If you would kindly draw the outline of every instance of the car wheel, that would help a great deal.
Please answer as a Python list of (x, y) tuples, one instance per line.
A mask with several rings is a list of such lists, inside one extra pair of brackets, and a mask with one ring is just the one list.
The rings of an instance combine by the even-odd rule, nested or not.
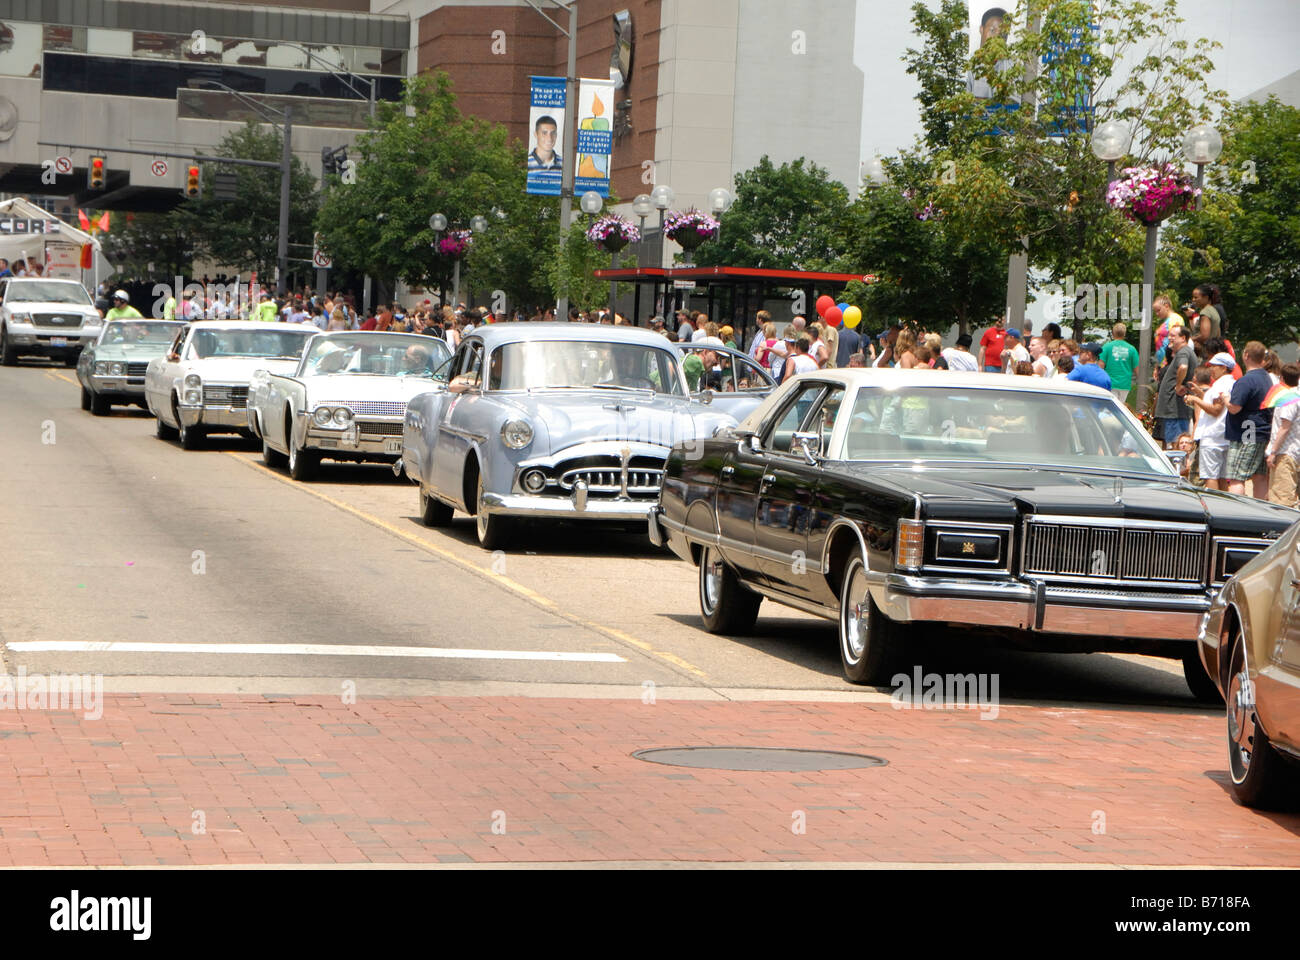
[(287, 460), (286, 456), (271, 448), (266, 438), (262, 438), (262, 459), (265, 465), (272, 468), (280, 468), (286, 465)]
[(1258, 723), (1255, 701), (1255, 684), (1249, 677), (1245, 656), (1245, 639), (1238, 630), (1232, 649), (1226, 704), (1229, 769), (1234, 797), (1243, 806), (1262, 809), (1274, 809), (1295, 803), (1297, 780), (1296, 773), (1272, 746), (1266, 734)]
[(428, 527), (444, 527), (450, 525), (454, 512), (453, 508), (447, 505), (435, 497), (431, 496), (421, 487), (419, 491), (419, 506), (421, 522)]
[(112, 403), (106, 398), (93, 393), (90, 398), (90, 410), (94, 416), (106, 416), (110, 414)]
[(512, 518), (491, 514), (486, 511), (484, 481), (480, 470), (478, 480), (475, 517), (477, 537), (481, 547), (488, 550), (502, 549), (508, 542), (513, 531)]
[(879, 611), (870, 595), (865, 563), (860, 555), (855, 555), (850, 561), (845, 572), (840, 595), (839, 644), (843, 670), (847, 679), (855, 684), (884, 685), (898, 663), (905, 627), (890, 620)]
[(715, 634), (745, 635), (753, 630), (762, 598), (741, 584), (736, 572), (724, 561), (714, 547), (704, 547), (699, 564), (699, 595), (701, 612), (706, 630)]
[(180, 415), (178, 408), (174, 406), (173, 413), (177, 423), (177, 431), (181, 447), (186, 450), (194, 450), (199, 448), (205, 438), (205, 434), (199, 426), (187, 427)]
[(156, 414), (156, 435), (159, 439), (166, 440), (170, 440), (175, 439), (177, 432), (174, 428), (165, 423), (160, 414)]
[(1200, 659), (1198, 651), (1194, 649), (1182, 657), (1182, 665), (1185, 679), (1190, 690), (1195, 699), (1202, 703), (1218, 706), (1224, 704), (1224, 699), (1213, 680), (1208, 674)]
[(294, 480), (302, 482), (308, 482), (315, 478), (321, 460), (319, 452), (312, 450), (297, 448), (291, 441), (288, 462), (289, 473)]
[(92, 404), (92, 398), (88, 389), (83, 386), (81, 389), (81, 408), (83, 411), (87, 411), (91, 410)]
[(14, 366), (17, 362), (17, 351), (8, 343), (7, 327), (0, 325), (0, 364), (7, 366)]

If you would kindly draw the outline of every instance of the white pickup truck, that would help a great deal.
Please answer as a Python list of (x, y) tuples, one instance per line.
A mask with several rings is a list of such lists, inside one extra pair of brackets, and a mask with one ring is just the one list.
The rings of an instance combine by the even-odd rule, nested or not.
[(6, 366), (14, 366), (20, 356), (39, 356), (62, 360), (69, 367), (75, 366), (83, 347), (95, 341), (102, 329), (103, 321), (84, 287), (78, 281), (30, 277), (0, 278), (0, 361)]

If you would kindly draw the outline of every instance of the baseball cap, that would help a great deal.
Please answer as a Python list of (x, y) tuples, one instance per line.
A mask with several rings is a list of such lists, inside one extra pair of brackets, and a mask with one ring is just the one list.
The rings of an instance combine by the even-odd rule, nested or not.
[(964, 347), (968, 347), (972, 344), (973, 340), (972, 336), (968, 333), (964, 333), (959, 335), (956, 341), (957, 346)]
[(1230, 371), (1235, 369), (1236, 364), (1233, 358), (1225, 352), (1221, 352), (1216, 354), (1208, 361), (1208, 365), (1215, 365), (1220, 366)]
[(1084, 344), (1081, 348), (1081, 352), (1085, 352), (1089, 353), (1095, 357), (1100, 357), (1102, 350), (1102, 345), (1095, 343)]
[(1005, 333), (1006, 339), (1012, 339), (1019, 340), (1021, 336), (1020, 331), (1014, 328), (1009, 328)]

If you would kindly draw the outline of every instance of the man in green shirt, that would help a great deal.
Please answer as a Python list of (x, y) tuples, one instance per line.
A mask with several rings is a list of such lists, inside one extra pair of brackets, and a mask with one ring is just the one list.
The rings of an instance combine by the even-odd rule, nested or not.
[(1116, 323), (1112, 330), (1112, 340), (1106, 343), (1099, 358), (1099, 365), (1111, 377), (1111, 391), (1120, 403), (1125, 403), (1132, 386), (1133, 374), (1139, 363), (1139, 352), (1125, 340), (1126, 326), (1122, 323)]
[(278, 319), (278, 312), (274, 301), (272, 301), (268, 292), (263, 291), (260, 295), (260, 301), (258, 306), (254, 310), (252, 319), (264, 322), (276, 322)]
[(124, 290), (117, 290), (111, 295), (112, 305), (105, 315), (105, 320), (109, 321), (133, 318), (142, 318), (140, 312), (129, 304), (129, 296)]

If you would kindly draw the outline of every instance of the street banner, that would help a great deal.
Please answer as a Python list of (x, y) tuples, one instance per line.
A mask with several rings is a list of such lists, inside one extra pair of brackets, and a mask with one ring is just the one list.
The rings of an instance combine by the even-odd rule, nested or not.
[(562, 77), (532, 76), (529, 119), (529, 151), (526, 162), (527, 170), (526, 193), (532, 194), (560, 196), (562, 184), (562, 157), (560, 153), (564, 143), (566, 80)]
[[(1073, 132), (1087, 132), (1091, 130), (1094, 108), (1091, 102), (1091, 52), (1099, 44), (1100, 28), (1096, 22), (1091, 22), (1086, 28), (1078, 24), (1051, 33), (1062, 36), (1062, 40), (1054, 44), (1043, 53), (1041, 71), (1052, 80), (1053, 93), (1044, 97), (1039, 107), (1039, 119), (1043, 121), (1046, 134), (1051, 137), (1064, 136)], [(1094, 19), (1098, 15), (1094, 3), (1092, 9)], [(1052, 24), (1044, 23), (1044, 29), (1049, 28)]]
[(577, 118), (577, 164), (574, 191), (576, 196), (588, 191), (594, 191), (604, 198), (609, 196), (613, 142), (612, 121), (614, 97), (613, 80), (581, 78), (579, 82)]
[(73, 243), (46, 241), (44, 245), (45, 265), (45, 276), (52, 278), (80, 280), (82, 259), (79, 245)]
[[(970, 20), (970, 56), (974, 57), (982, 47), (998, 36), (1007, 44), (1014, 42), (1012, 34), (1014, 3), (1008, 3), (1009, 9), (986, 2), (980, 3), (972, 1), (968, 5)], [(966, 83), (968, 92), (981, 102), (994, 126), (988, 133), (999, 134), (1006, 132), (998, 126), (1000, 114), (1019, 110), (1019, 98), (1013, 94), (1006, 103), (998, 101), (988, 79), (973, 68), (967, 71)], [(1007, 57), (996, 61), (994, 71), (999, 75), (1014, 67), (1014, 61)]]

